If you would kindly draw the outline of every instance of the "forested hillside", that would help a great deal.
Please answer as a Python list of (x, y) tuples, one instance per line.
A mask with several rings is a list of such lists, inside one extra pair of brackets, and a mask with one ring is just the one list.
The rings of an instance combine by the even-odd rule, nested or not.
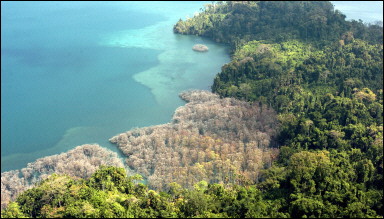
[(54, 175), (23, 193), (2, 212), (2, 217), (226, 217), (315, 217), (319, 218), (350, 217), (383, 217), (383, 24), (364, 24), (360, 21), (345, 21), (345, 15), (334, 9), (330, 2), (300, 1), (235, 1), (231, 2), (214, 2), (205, 6), (195, 17), (178, 21), (174, 28), (175, 33), (200, 35), (231, 46), (232, 61), (224, 65), (214, 80), (212, 90), (215, 94), (204, 91), (188, 91), (180, 95), (188, 104), (177, 109), (170, 123), (132, 130), (111, 138), (127, 157), (126, 162), (131, 169), (140, 175), (127, 176), (124, 169), (104, 166), (91, 176), (76, 179), (62, 175)]
[(243, 217), (259, 217), (263, 216), (284, 217), (288, 215), (274, 211), (279, 207), (272, 203), (263, 201), (262, 194), (254, 185), (246, 187), (236, 185), (229, 187), (222, 184), (209, 184), (205, 181), (198, 182), (190, 189), (186, 189), (175, 183), (170, 184), (169, 190), (162, 192), (158, 192), (148, 189), (148, 185), (142, 184), (140, 175), (127, 176), (123, 168), (103, 166), (88, 179), (77, 179), (64, 175), (54, 174), (41, 182), (35, 187), (26, 191), (18, 197), (16, 202), (12, 202), (6, 210), (2, 211), (1, 216), (17, 218), (29, 217), (56, 218), (153, 218), (158, 217), (175, 218), (196, 217), (200, 218)]
[(334, 10), (333, 5), (327, 1), (228, 1), (226, 2), (218, 1), (213, 4), (206, 4), (199, 15), (184, 21), (180, 19), (174, 27), (175, 33), (188, 34), (194, 34), (210, 38), (218, 42), (222, 42), (231, 44), (233, 49), (237, 49), (245, 43), (252, 40), (267, 40), (270, 42), (281, 42), (293, 39), (301, 39), (306, 42), (310, 42), (316, 45), (325, 45), (335, 40), (339, 39), (341, 35), (348, 31), (352, 31), (357, 38), (374, 43), (381, 43), (383, 35), (382, 27), (378, 25), (372, 25), (366, 26), (360, 21), (346, 21), (344, 14), (337, 10)]
[[(235, 2), (219, 3), (207, 6), (205, 11), (194, 17), (185, 21), (178, 21), (173, 31), (184, 34), (196, 34), (212, 38), (219, 42), (226, 42), (232, 45), (232, 61), (222, 67), (222, 71), (215, 78), (212, 90), (223, 97), (233, 97), (270, 106), (276, 110), (281, 126), (278, 141), (280, 145), (279, 160), (266, 172), (264, 181), (258, 184), (267, 199), (282, 200), (286, 205), (279, 209), (293, 217), (302, 217), (306, 216), (325, 217), (324, 213), (332, 217), (340, 217), (350, 210), (350, 217), (365, 217), (383, 214), (383, 112), (383, 25), (365, 25), (360, 21), (345, 21), (345, 16), (333, 8), (331, 2), (285, 2)], [(297, 166), (291, 170), (292, 165)]]

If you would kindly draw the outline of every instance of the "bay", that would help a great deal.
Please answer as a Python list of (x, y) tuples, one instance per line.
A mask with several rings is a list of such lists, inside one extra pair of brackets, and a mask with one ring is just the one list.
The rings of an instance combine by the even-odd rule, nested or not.
[[(181, 36), (173, 34), (173, 25), (181, 18), (192, 17), (205, 2), (1, 2), (1, 62), (1, 172), (21, 168), (38, 158), (67, 151), (78, 145), (89, 143), (97, 143), (117, 152), (116, 146), (109, 143), (108, 139), (117, 134), (134, 128), (169, 122), (175, 109), (185, 103), (177, 96), (180, 91), (188, 89), (210, 89), (213, 79), (224, 63), (229, 62), (227, 47), (196, 36)], [(198, 53), (191, 50), (192, 46), (197, 43), (205, 43), (210, 49), (208, 53)]]

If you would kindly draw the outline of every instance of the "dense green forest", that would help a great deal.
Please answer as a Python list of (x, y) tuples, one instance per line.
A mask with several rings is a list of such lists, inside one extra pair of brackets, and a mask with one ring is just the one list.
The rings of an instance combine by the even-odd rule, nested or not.
[[(313, 216), (318, 217), (365, 217), (383, 215), (383, 109), (383, 25), (365, 25), (360, 21), (345, 21), (345, 16), (333, 8), (331, 2), (266, 2), (230, 2), (207, 6), (205, 11), (191, 19), (178, 22), (174, 28), (175, 32), (186, 34), (195, 34), (208, 37), (220, 42), (229, 43), (232, 47), (232, 61), (222, 67), (222, 71), (215, 78), (212, 90), (223, 97), (232, 97), (268, 105), (275, 109), (282, 125), (278, 139), (281, 146), (279, 159), (272, 168), (266, 171), (264, 181), (258, 184), (267, 200), (283, 200), (287, 205), (279, 209), (293, 217)], [(291, 170), (293, 163), (301, 157), (295, 168)]]
[(310, 42), (318, 46), (326, 45), (330, 42), (339, 39), (341, 35), (351, 30), (355, 37), (374, 43), (382, 44), (383, 31), (381, 25), (364, 25), (362, 21), (345, 21), (346, 16), (339, 11), (334, 9), (332, 4), (327, 1), (226, 1), (228, 2), (218, 1), (213, 4), (207, 4), (199, 15), (184, 21), (180, 20), (174, 27), (175, 33), (188, 34), (194, 34), (210, 38), (218, 42), (230, 43), (233, 50), (237, 49), (247, 42), (253, 40), (267, 40), (271, 42), (282, 42), (293, 39), (300, 39), (306, 42)]
[[(383, 24), (364, 24), (360, 21), (345, 21), (345, 15), (334, 9), (330, 2), (300, 1), (242, 1), (238, 2), (214, 2), (204, 7), (198, 15), (184, 21), (180, 20), (174, 27), (175, 33), (200, 35), (230, 45), (232, 58), (230, 63), (225, 64), (214, 80), (211, 90), (222, 97), (223, 102), (210, 95), (195, 94), (197, 99), (204, 97), (210, 105), (206, 107), (195, 102), (180, 110), (171, 125), (161, 127), (164, 131), (152, 128), (130, 132), (115, 138), (123, 152), (131, 155), (130, 166), (146, 177), (155, 172), (157, 179), (145, 186), (140, 175), (128, 176), (123, 168), (103, 166), (90, 177), (83, 179), (62, 175), (53, 175), (36, 186), (22, 193), (1, 212), (2, 217), (319, 217), (383, 217)], [(141, 144), (146, 141), (153, 142), (153, 149), (164, 148), (156, 152), (165, 156), (146, 164), (146, 157), (151, 152)], [(278, 157), (259, 164), (255, 167), (250, 166), (263, 154), (272, 154), (267, 147), (280, 150)], [(276, 130), (272, 130), (267, 123), (260, 127), (254, 119), (264, 118), (276, 114), (278, 122)], [(177, 144), (184, 145), (169, 157), (177, 158), (175, 154), (183, 155), (182, 167), (166, 158), (172, 148), (177, 148)], [(225, 163), (226, 159), (231, 163), (241, 161), (237, 166), (233, 164), (233, 170), (215, 169), (217, 163)], [(175, 178), (183, 172), (176, 172), (184, 169), (185, 176), (192, 177), (200, 175), (207, 180), (197, 181)], [(251, 141), (257, 141), (265, 131), (265, 142), (259, 152)], [(236, 158), (231, 148), (238, 150), (245, 148)], [(194, 152), (190, 153), (195, 148), (203, 148), (207, 153)], [(247, 101), (249, 105), (235, 101), (226, 97)], [(221, 108), (238, 107), (228, 113)], [(241, 114), (240, 119), (222, 119)], [(173, 176), (164, 181), (159, 179), (162, 175)], [(215, 110), (220, 112), (223, 117), (215, 118)], [(195, 123), (196, 132), (187, 129)], [(249, 153), (260, 153), (251, 160)], [(210, 175), (220, 173), (220, 179)], [(200, 112), (199, 119), (191, 118)], [(201, 111), (208, 111), (202, 119)], [(175, 182), (165, 184), (172, 178)]]

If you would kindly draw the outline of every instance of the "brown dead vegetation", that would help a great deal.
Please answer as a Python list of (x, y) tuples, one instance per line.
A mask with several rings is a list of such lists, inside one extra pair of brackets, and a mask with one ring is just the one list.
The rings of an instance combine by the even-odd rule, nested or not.
[[(260, 170), (269, 167), (279, 154), (273, 139), (277, 131), (276, 113), (265, 105), (261, 106), (257, 103), (252, 104), (231, 98), (222, 99), (209, 91), (196, 91), (181, 92), (180, 97), (188, 103), (184, 106), (180, 107), (176, 110), (170, 123), (154, 126), (135, 129), (118, 135), (109, 140), (116, 144), (127, 157), (126, 162), (132, 169), (146, 178), (150, 187), (154, 189), (168, 189), (169, 183), (176, 182), (187, 188), (202, 180), (212, 183), (228, 183), (245, 184), (257, 182)], [(2, 209), (19, 194), (53, 173), (64, 174), (81, 178), (88, 178), (101, 165), (124, 166), (115, 153), (96, 145), (82, 145), (66, 153), (40, 158), (23, 169), (5, 172), (1, 173), (1, 205)]]
[(185, 106), (179, 107), (175, 112), (171, 122), (166, 124), (136, 129), (118, 135), (110, 139), (111, 143), (116, 143), (127, 157), (126, 162), (133, 169), (148, 179), (149, 186), (154, 189), (167, 189), (169, 183), (176, 182), (184, 186), (189, 187), (201, 180), (205, 180), (211, 183), (234, 183), (243, 184), (257, 182), (260, 170), (270, 166), (273, 160), (277, 157), (278, 151), (273, 140), (276, 133), (277, 124), (276, 115), (273, 110), (258, 104), (252, 104), (231, 98), (220, 99), (217, 95), (207, 91), (188, 91), (180, 94), (181, 98), (188, 102)]

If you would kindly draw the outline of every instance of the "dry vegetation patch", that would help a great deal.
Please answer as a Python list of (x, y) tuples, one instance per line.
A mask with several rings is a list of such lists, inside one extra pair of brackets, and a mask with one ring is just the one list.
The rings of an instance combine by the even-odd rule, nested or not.
[(181, 93), (180, 97), (186, 101), (187, 105), (177, 108), (171, 122), (166, 124), (136, 129), (117, 135), (110, 139), (111, 143), (116, 143), (127, 157), (126, 162), (133, 169), (148, 179), (149, 187), (156, 189), (167, 189), (169, 183), (176, 182), (186, 187), (191, 186), (202, 179), (212, 183), (241, 183), (257, 182), (260, 170), (270, 166), (278, 153), (273, 139), (276, 133), (277, 124), (276, 113), (271, 109), (265, 106), (261, 106), (257, 103), (253, 104), (231, 98), (222, 98), (210, 92), (193, 90)]
[(100, 165), (108, 165), (120, 167), (125, 167), (119, 158), (118, 158), (116, 153), (101, 147), (98, 145), (91, 145), (87, 144), (85, 145), (79, 146), (65, 153), (45, 157), (38, 159), (34, 162), (28, 164), (27, 167), (20, 170), (14, 170), (1, 173), (1, 210), (11, 201), (14, 201), (18, 194), (32, 187), (36, 183), (47, 177), (52, 173), (61, 174), (66, 174), (70, 176), (82, 178), (88, 178), (97, 170)]

